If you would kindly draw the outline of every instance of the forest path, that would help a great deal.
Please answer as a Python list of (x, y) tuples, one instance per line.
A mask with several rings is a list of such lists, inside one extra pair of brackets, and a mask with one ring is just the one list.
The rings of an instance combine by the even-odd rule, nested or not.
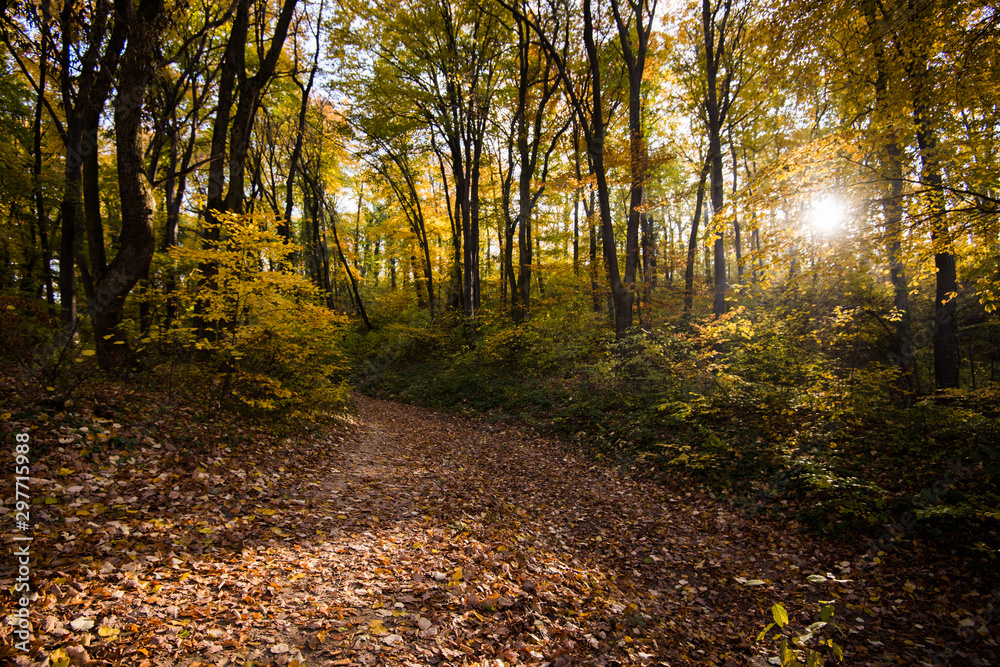
[[(946, 598), (970, 599), (987, 593), (973, 577), (944, 569), (947, 565), (926, 563), (886, 546), (877, 564), (865, 563), (865, 546), (830, 545), (790, 528), (753, 520), (695, 489), (682, 491), (635, 479), (604, 465), (598, 465), (516, 427), (471, 420), (359, 396), (358, 408), (365, 435), (360, 451), (369, 452), (391, 471), (380, 479), (404, 479), (426, 523), (452, 526), (448, 547), (465, 551), (461, 581), (451, 581), (453, 597), (464, 597), (465, 609), (496, 608), (505, 622), (546, 628), (533, 656), (557, 663), (563, 654), (585, 664), (767, 664), (763, 657), (773, 644), (752, 641), (770, 619), (772, 603), (785, 603), (796, 637), (820, 617), (820, 599), (838, 601), (836, 620), (845, 635), (834, 634), (851, 664), (990, 664), (988, 638), (998, 619), (941, 603)], [(506, 602), (521, 599), (521, 613), (512, 613), (494, 602), (498, 596)], [(502, 641), (477, 657), (502, 656)], [(521, 637), (529, 654), (520, 658), (532, 661), (532, 638)], [(941, 583), (952, 588), (942, 597)]]
[[(848, 665), (986, 665), (999, 663), (997, 581), (907, 544), (887, 545), (875, 565), (862, 560), (868, 545), (832, 545), (794, 528), (758, 520), (695, 488), (679, 489), (643, 481), (568, 452), (528, 429), (356, 396), (357, 414), (281, 438), (234, 419), (193, 418), (191, 408), (157, 410), (152, 402), (114, 424), (86, 409), (71, 416), (16, 416), (8, 422), (11, 429), (30, 429), (39, 457), (31, 462), (30, 616), (33, 637), (30, 654), (19, 649), (11, 622), (0, 624), (0, 665), (115, 664), (149, 667), (315, 666), (356, 665), (468, 667), (663, 665), (763, 666), (778, 650), (771, 637), (754, 642), (778, 601), (789, 610), (789, 636), (800, 636), (820, 614), (819, 600), (836, 600), (837, 641)], [(14, 557), (0, 560), (0, 589), (12, 591), (18, 572)], [(19, 601), (0, 595), (0, 618), (13, 613)], [(0, 513), (11, 517), (13, 487), (5, 490)]]

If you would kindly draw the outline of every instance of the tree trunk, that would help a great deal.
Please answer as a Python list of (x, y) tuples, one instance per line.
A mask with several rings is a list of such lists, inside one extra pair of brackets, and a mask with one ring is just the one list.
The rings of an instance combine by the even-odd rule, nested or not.
[(696, 207), (692, 220), (687, 253), (685, 275), (684, 310), (685, 315), (690, 315), (692, 308), (693, 299), (695, 266), (699, 236), (699, 226), (704, 201), (705, 185), (711, 161), (707, 159), (701, 171), (696, 197)]
[(643, 299), (649, 311), (651, 300), (652, 289), (656, 286), (656, 235), (654, 227), (654, 219), (650, 214), (643, 212), (640, 219), (642, 234), (643, 285)]
[[(895, 136), (890, 136), (883, 148), (881, 157), (883, 188), (888, 190), (881, 202), (885, 223), (886, 234), (889, 240), (889, 257), (890, 277), (894, 291), (893, 307), (897, 317), (895, 338), (889, 355), (916, 389), (916, 377), (913, 372), (914, 364), (907, 280), (902, 256), (903, 178), (902, 148)], [(891, 102), (889, 89), (891, 64), (888, 60), (886, 49), (887, 35), (883, 33), (875, 2), (865, 2), (864, 7), (868, 23), (868, 30), (875, 45), (876, 78), (874, 83), (876, 99), (876, 113), (887, 116), (890, 112)], [(880, 117), (879, 121), (883, 122), (887, 120)]]
[[(642, 122), (642, 82), (649, 38), (655, 13), (655, 1), (650, 9), (643, 0), (628, 0), (630, 15), (624, 18), (619, 8), (620, 0), (612, 0), (611, 5), (619, 36), (619, 43), (628, 74), (629, 88), (628, 116), (630, 139), (630, 198), (626, 234), (624, 286), (632, 295), (636, 288), (636, 278), (639, 262), (639, 236), (644, 214), (647, 150)], [(628, 298), (628, 317), (621, 317), (620, 325), (626, 328), (631, 325), (631, 312), (632, 298)], [(620, 336), (625, 330), (619, 328), (619, 315), (616, 311), (616, 332)], [(647, 248), (643, 247), (645, 263), (648, 267)], [(644, 19), (644, 9), (648, 10), (648, 16)]]
[(573, 267), (574, 275), (579, 277), (580, 269), (580, 262), (579, 258), (580, 242), (579, 217), (580, 198), (580, 189), (578, 186), (574, 191), (573, 224)]
[(130, 353), (124, 333), (120, 328), (126, 296), (148, 270), (155, 246), (152, 222), (155, 200), (143, 165), (142, 132), (142, 110), (147, 86), (152, 77), (154, 55), (163, 9), (162, 0), (141, 0), (136, 8), (129, 0), (116, 0), (115, 4), (119, 19), (127, 24), (128, 42), (120, 64), (115, 105), (115, 124), (119, 193), (122, 215), (122, 227), (118, 252), (105, 271), (95, 282), (93, 322), (98, 360), (103, 369), (121, 368)]
[[(314, 195), (326, 210), (330, 228), (332, 232), (339, 257), (350, 282), (353, 295), (360, 314), (368, 330), (371, 331), (373, 327), (369, 319), (362, 300), (359, 293), (356, 279), (350, 269), (350, 265), (344, 254), (338, 237), (336, 219), (336, 211), (331, 208), (322, 193), (318, 191), (314, 191)], [(312, 185), (316, 188), (316, 182)]]
[(926, 51), (911, 59), (909, 76), (913, 99), (912, 111), (922, 166), (922, 183), (928, 190), (932, 244), (935, 253), (936, 289), (933, 336), (935, 383), (940, 388), (959, 387), (960, 365), (958, 341), (957, 301), (958, 290), (956, 262), (952, 249), (952, 241), (945, 208), (945, 196), (938, 141), (930, 116), (934, 93), (934, 82), (928, 70)]
[(614, 231), (610, 207), (610, 194), (608, 186), (604, 161), (605, 125), (603, 119), (603, 107), (601, 83), (601, 59), (595, 42), (591, 0), (584, 0), (584, 35), (591, 77), (593, 119), (588, 145), (592, 168), (597, 181), (598, 204), (602, 228), (604, 257), (608, 273), (614, 310), (615, 331), (619, 338), (632, 326), (633, 292), (622, 282), (614, 238)]
[[(296, 171), (301, 155), (306, 125), (309, 98), (317, 70), (320, 47), (319, 38), (319, 30), (317, 26), (317, 41), (315, 53), (308, 80), (305, 86), (299, 85), (302, 98), (298, 115), (294, 147), (290, 157), (286, 181), (284, 211), (278, 226), (278, 233), (285, 238), (287, 243), (292, 243), (293, 237), (291, 230), (291, 218), (294, 202), (294, 186)], [(320, 2), (319, 12), (322, 13), (324, 3)]]
[(591, 284), (592, 306), (593, 312), (598, 313), (602, 311), (602, 292), (600, 288), (598, 260), (598, 254), (597, 250), (598, 244), (596, 218), (597, 214), (596, 209), (595, 189), (590, 185), (589, 200), (589, 207), (585, 202), (585, 209), (588, 225), (588, 251), (589, 269)]
[[(742, 285), (744, 269), (742, 255), (742, 248), (741, 227), (734, 207), (733, 225), (734, 229), (734, 246), (737, 275), (737, 282)], [(736, 147), (732, 132), (732, 127), (730, 124), (729, 129), (729, 140), (732, 159), (733, 182), (732, 189), (732, 194), (734, 203), (738, 190), (738, 165)]]
[[(729, 24), (733, 4), (732, 0), (722, 0), (713, 11), (710, 0), (702, 0), (702, 12), (706, 66), (706, 93), (705, 106), (709, 145), (709, 156), (711, 161), (710, 186), (713, 223), (720, 220), (724, 203), (723, 162), (721, 144), (721, 133), (732, 97), (731, 83), (734, 73), (732, 66), (726, 68), (721, 83), (718, 78), (723, 58), (727, 51), (726, 37), (730, 37), (729, 51), (738, 41), (741, 27), (739, 23), (734, 30)], [(728, 285), (724, 232), (721, 224), (717, 224), (713, 249), (714, 271), (714, 295), (713, 314), (719, 318), (726, 310), (726, 296)], [(723, 17), (717, 21), (717, 15), (721, 8)]]
[(45, 98), (45, 91), (48, 75), (48, 46), (50, 39), (50, 13), (48, 0), (41, 0), (42, 46), (39, 53), (39, 77), (38, 90), (34, 112), (32, 132), (32, 147), (33, 161), (32, 166), (33, 196), (35, 207), (35, 218), (38, 228), (41, 245), (42, 263), (42, 287), (45, 291), (50, 315), (54, 315), (54, 300), (51, 264), (52, 254), (48, 234), (49, 219), (45, 206), (44, 191), (40, 180), (43, 168), (42, 141), (42, 115)]

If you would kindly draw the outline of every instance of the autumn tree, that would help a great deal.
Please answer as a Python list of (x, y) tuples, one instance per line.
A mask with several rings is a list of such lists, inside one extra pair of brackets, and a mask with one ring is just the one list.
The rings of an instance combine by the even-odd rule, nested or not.
[(722, 137), (729, 111), (743, 84), (741, 77), (741, 58), (748, 20), (749, 4), (733, 0), (719, 0), (713, 4), (711, 0), (702, 0), (701, 14), (703, 33), (702, 57), (704, 62), (705, 87), (704, 110), (710, 160), (710, 198), (716, 230), (713, 251), (715, 293), (713, 311), (717, 318), (727, 310), (725, 301), (728, 285), (724, 232), (720, 222), (724, 206), (724, 183)]
[[(532, 28), (541, 46), (550, 54), (557, 68), (566, 99), (584, 136), (589, 157), (589, 168), (597, 183), (597, 208), (600, 216), (604, 259), (614, 307), (615, 331), (621, 337), (632, 324), (634, 297), (632, 289), (623, 282), (618, 258), (605, 159), (605, 147), (607, 127), (615, 105), (615, 95), (608, 92), (617, 92), (614, 68), (609, 75), (610, 85), (605, 89), (606, 62), (602, 56), (607, 46), (607, 34), (602, 32), (596, 22), (593, 1), (584, 0), (582, 4), (582, 28), (585, 48), (583, 54), (576, 53), (571, 28), (577, 15), (565, 7), (556, 28), (551, 34), (540, 25), (531, 8), (525, 3), (504, 5), (515, 15), (519, 15)], [(638, 251), (638, 236), (636, 232), (634, 250), (626, 246), (626, 257)], [(575, 69), (578, 59), (582, 60), (580, 69)]]
[[(559, 139), (569, 127), (569, 119), (552, 118), (553, 107), (559, 100), (555, 65), (550, 51), (537, 48), (528, 22), (523, 14), (515, 13), (517, 41), (516, 62), (516, 98), (508, 144), (508, 172), (504, 182), (504, 201), (509, 202), (510, 182), (517, 172), (517, 213), (515, 221), (510, 219), (508, 203), (504, 205), (507, 220), (505, 227), (504, 265), (510, 282), (512, 313), (515, 319), (523, 319), (530, 311), (533, 239), (532, 224), (532, 211), (545, 190), (550, 159)], [(513, 235), (516, 229), (518, 236), (518, 272), (513, 269)], [(539, 17), (540, 25), (546, 30), (558, 22), (551, 14), (546, 18)]]

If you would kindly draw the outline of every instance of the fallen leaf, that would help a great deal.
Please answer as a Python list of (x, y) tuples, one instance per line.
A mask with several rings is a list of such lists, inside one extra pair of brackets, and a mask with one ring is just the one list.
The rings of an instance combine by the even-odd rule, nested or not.
[(71, 659), (64, 649), (60, 648), (49, 654), (48, 658), (50, 662), (50, 667), (67, 667), (70, 665)]
[(70, 622), (70, 627), (77, 632), (87, 631), (93, 628), (94, 624), (93, 620), (84, 617), (80, 617)]

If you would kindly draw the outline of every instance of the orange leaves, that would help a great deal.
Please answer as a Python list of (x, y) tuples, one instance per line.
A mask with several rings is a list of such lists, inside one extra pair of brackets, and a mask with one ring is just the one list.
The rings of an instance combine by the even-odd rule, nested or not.
[[(880, 581), (842, 587), (843, 578), (808, 576), (850, 562), (831, 545), (814, 546), (794, 529), (749, 519), (696, 489), (673, 490), (637, 482), (512, 429), (488, 432), (477, 423), (360, 398), (360, 418), (313, 436), (276, 441), (259, 432), (243, 439), (237, 426), (220, 423), (199, 433), (198, 447), (216, 452), (195, 456), (164, 429), (152, 441), (113, 453), (115, 467), (78, 455), (83, 440), (51, 455), (46, 492), (59, 502), (36, 505), (61, 532), (36, 535), (36, 546), (56, 555), (59, 570), (38, 564), (39, 603), (50, 618), (38, 628), (53, 664), (86, 650), (87, 659), (111, 661), (121, 652), (152, 663), (158, 656), (193, 664), (294, 665), (375, 663), (393, 665), (502, 660), (509, 664), (720, 664), (765, 650), (751, 641), (759, 632), (760, 612), (777, 621), (772, 603), (781, 598), (789, 627), (798, 631), (796, 614), (807, 596), (831, 596), (850, 608), (844, 618), (877, 616), (878, 623), (856, 623), (843, 648), (863, 665), (869, 638), (918, 658), (920, 643), (903, 613), (949, 603), (946, 593), (913, 570), (898, 576), (881, 562)], [(958, 631), (980, 632), (975, 598), (967, 598), (954, 624)], [(76, 510), (108, 507), (104, 516), (77, 517)], [(868, 576), (855, 567), (851, 579)], [(125, 609), (144, 611), (126, 618)]]

